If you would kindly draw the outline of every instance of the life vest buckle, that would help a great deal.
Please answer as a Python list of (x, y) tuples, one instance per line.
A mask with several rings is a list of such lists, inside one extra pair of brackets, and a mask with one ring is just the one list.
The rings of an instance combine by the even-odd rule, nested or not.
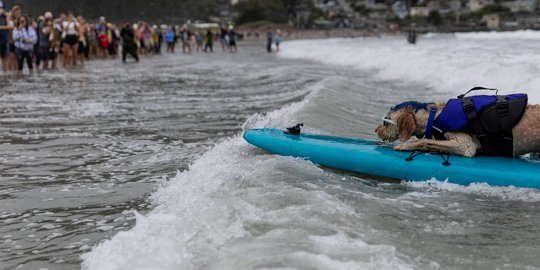
[(505, 117), (509, 116), (509, 107), (508, 102), (504, 97), (500, 96), (497, 97), (496, 108), (498, 113), (500, 117)]
[(474, 107), (473, 103), (469, 101), (470, 102), (464, 102), (463, 107), (466, 113), (467, 112), (474, 111), (475, 108)]

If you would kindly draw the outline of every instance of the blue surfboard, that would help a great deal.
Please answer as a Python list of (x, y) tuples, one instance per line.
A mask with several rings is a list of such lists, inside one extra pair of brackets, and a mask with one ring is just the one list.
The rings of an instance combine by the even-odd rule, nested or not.
[(250, 129), (244, 133), (244, 138), (248, 143), (272, 153), (307, 159), (314, 163), (328, 167), (342, 170), (394, 179), (412, 181), (425, 181), (434, 178), (438, 180), (464, 185), (480, 182), (495, 186), (510, 186), (540, 189), (540, 164), (518, 158), (504, 157), (479, 157), (469, 158), (457, 156), (445, 156), (434, 153), (418, 153), (396, 151), (390, 146), (377, 141), (311, 134), (289, 135), (278, 129)]

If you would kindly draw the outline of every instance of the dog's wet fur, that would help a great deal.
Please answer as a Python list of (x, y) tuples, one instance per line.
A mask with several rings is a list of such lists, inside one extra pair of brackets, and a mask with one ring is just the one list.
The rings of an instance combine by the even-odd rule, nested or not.
[[(397, 140), (403, 143), (394, 147), (395, 150), (406, 151), (435, 151), (454, 155), (458, 155), (468, 157), (473, 157), (482, 152), (481, 145), (474, 135), (464, 132), (446, 132), (444, 136), (446, 140), (425, 139), (424, 135), (429, 115), (429, 109), (434, 106), (437, 106), (437, 117), (444, 107), (444, 103), (436, 104), (432, 103), (404, 102), (393, 107), (388, 113), (386, 118), (395, 121), (396, 125), (388, 123), (380, 125), (375, 131), (380, 139), (387, 142), (393, 142)], [(540, 105), (528, 105), (522, 118), (518, 124), (512, 129), (513, 137), (513, 147), (514, 157), (528, 153), (540, 153)], [(427, 104), (426, 109), (422, 108), (420, 110), (416, 104)], [(409, 141), (413, 136), (417, 139)]]

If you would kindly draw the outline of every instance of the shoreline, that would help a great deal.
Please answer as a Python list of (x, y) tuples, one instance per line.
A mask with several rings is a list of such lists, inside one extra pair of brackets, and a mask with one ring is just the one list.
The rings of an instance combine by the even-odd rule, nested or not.
[[(342, 29), (329, 29), (327, 30), (295, 30), (291, 31), (283, 30), (281, 36), (283, 39), (283, 41), (290, 40), (319, 39), (336, 38), (349, 38), (372, 37), (378, 37), (382, 35), (376, 31), (368, 30)], [(267, 30), (244, 30), (240, 32), (243, 34), (243, 41), (266, 41), (266, 34)], [(258, 38), (254, 33), (259, 33)]]
[[(376, 38), (385, 37), (396, 37), (401, 36), (406, 37), (407, 33), (406, 29), (395, 31), (382, 31), (370, 30), (340, 29), (318, 30), (313, 30), (304, 30), (282, 31), (281, 37), (283, 38), (283, 41), (294, 40), (308, 40), (319, 39), (342, 38), (359, 38), (378, 37)], [(487, 29), (481, 28), (483, 29), (471, 29), (459, 31), (439, 31), (428, 29), (421, 29), (418, 33), (419, 35), (430, 34), (447, 34), (449, 35), (457, 33), (498, 33), (509, 32), (532, 31), (539, 31), (534, 29), (495, 30)], [(244, 35), (242, 41), (252, 42), (253, 41), (260, 41), (262, 42), (266, 40), (266, 30), (245, 30), (240, 32)], [(258, 38), (252, 34), (258, 32), (259, 34)]]

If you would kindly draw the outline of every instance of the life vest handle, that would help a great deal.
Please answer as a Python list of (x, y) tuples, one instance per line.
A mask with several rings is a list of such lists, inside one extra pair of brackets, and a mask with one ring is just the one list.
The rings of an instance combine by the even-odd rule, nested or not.
[(458, 98), (460, 99), (464, 97), (469, 93), (473, 91), (477, 91), (488, 90), (495, 91), (495, 95), (498, 95), (498, 89), (494, 88), (488, 88), (479, 86), (471, 88), (469, 91), (465, 92), (467, 93), (462, 94), (457, 97)]

